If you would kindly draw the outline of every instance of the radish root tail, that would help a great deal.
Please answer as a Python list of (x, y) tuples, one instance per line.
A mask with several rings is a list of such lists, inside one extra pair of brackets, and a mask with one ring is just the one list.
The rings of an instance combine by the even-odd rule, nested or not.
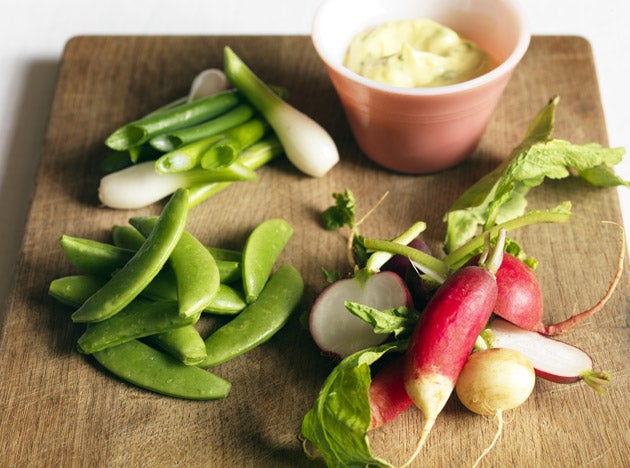
[(606, 292), (596, 304), (587, 310), (580, 313), (576, 314), (565, 320), (556, 324), (546, 326), (542, 325), (537, 331), (548, 336), (557, 336), (567, 331), (578, 323), (599, 311), (604, 307), (614, 292), (621, 278), (623, 271), (626, 245), (624, 228), (616, 223), (609, 222), (618, 226), (621, 230), (621, 242), (617, 265), (617, 270)]
[(496, 417), (498, 424), (497, 431), (491, 443), (482, 453), (478, 458), (473, 465), (473, 468), (476, 468), (484, 457), (492, 450), (497, 443), (501, 435), (503, 427), (503, 419), (502, 412), (499, 408), (496, 412)]
[(417, 457), (422, 449), (434, 424), (436, 420), (434, 419), (427, 419), (424, 424), (415, 449), (411, 457), (399, 468), (406, 468), (410, 466)]

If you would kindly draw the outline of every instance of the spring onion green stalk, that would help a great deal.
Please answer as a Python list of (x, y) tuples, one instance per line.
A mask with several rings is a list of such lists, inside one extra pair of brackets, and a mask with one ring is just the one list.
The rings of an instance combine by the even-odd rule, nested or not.
[[(252, 170), (256, 170), (284, 153), (284, 149), (276, 135), (271, 135), (247, 148), (241, 154), (237, 160), (237, 163)], [(189, 206), (194, 207), (212, 196), (230, 186), (233, 182), (217, 182), (213, 183), (202, 183), (189, 187)]]
[(269, 130), (269, 126), (265, 120), (260, 118), (254, 118), (241, 125), (236, 127), (225, 132), (224, 137), (215, 143), (206, 150), (202, 156), (200, 162), (203, 169), (211, 169), (229, 164), (236, 160), (245, 148), (255, 143), (264, 137)]
[(125, 150), (139, 145), (151, 139), (155, 135), (187, 126), (194, 125), (215, 117), (234, 107), (241, 102), (241, 96), (235, 90), (228, 90), (202, 99), (176, 106), (167, 108), (161, 111), (153, 113), (119, 128), (108, 137), (105, 142), (108, 147), (115, 150)]
[(224, 136), (223, 134), (214, 135), (195, 141), (170, 152), (166, 153), (161, 156), (154, 162), (156, 171), (162, 174), (185, 172), (199, 166), (202, 157), (206, 150), (215, 143), (221, 140)]
[(185, 128), (172, 132), (160, 134), (152, 138), (149, 143), (153, 147), (160, 151), (169, 152), (195, 141), (212, 136), (244, 123), (254, 116), (254, 108), (247, 104), (243, 103), (215, 118), (194, 126)]
[(306, 174), (315, 177), (320, 177), (326, 174), (339, 160), (338, 150), (332, 138), (323, 127), (308, 116), (290, 105), (277, 96), (265, 83), (260, 80), (230, 48), (226, 47), (224, 51), (225, 71), (229, 80), (265, 118), (271, 126), (282, 144), (287, 157), (295, 167)]
[(179, 188), (185, 188), (202, 184), (252, 180), (256, 178), (255, 170), (240, 163), (211, 170), (198, 169), (176, 174), (160, 174), (156, 172), (153, 160), (133, 165), (120, 171), (104, 176), (101, 180), (98, 192), (100, 201), (106, 206), (117, 209), (135, 209), (147, 206), (164, 198), (173, 193)]

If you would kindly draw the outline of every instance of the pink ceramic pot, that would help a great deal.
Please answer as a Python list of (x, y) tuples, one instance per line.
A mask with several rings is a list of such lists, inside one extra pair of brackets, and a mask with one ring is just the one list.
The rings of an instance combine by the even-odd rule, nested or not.
[[(513, 0), (328, 0), (320, 6), (314, 20), (312, 38), (314, 45), (326, 68), (342, 104), (355, 138), (362, 151), (377, 164), (395, 171), (418, 174), (439, 171), (456, 165), (472, 153), (481, 138), (504, 89), (512, 74), (528, 47), (530, 36), (521, 12)], [(423, 17), (433, 19), (453, 29), (463, 36), (473, 40), (493, 56), (498, 66), (484, 75), (466, 82), (434, 88), (403, 88), (385, 85), (362, 77), (342, 66), (348, 44), (357, 32), (390, 19), (419, 18)]]

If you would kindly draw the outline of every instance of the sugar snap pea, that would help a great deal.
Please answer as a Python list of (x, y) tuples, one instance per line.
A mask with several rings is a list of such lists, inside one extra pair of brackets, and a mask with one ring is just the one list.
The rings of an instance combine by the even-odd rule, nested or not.
[(89, 239), (70, 236), (68, 235), (62, 235), (59, 240), (62, 249), (69, 262), (84, 273), (96, 275), (104, 277), (110, 277), (113, 272), (120, 268), (128, 262), (134, 254), (133, 250), (124, 249), (110, 244)]
[[(242, 257), (242, 253), (238, 251), (230, 249), (226, 249), (204, 246), (213, 256), (219, 272), (220, 283), (231, 283), (241, 278), (241, 269), (240, 262)], [(144, 237), (138, 230), (131, 226), (126, 226), (116, 225), (112, 227), (113, 243), (118, 247), (136, 251), (144, 241)]]
[[(219, 270), (211, 253), (189, 232), (184, 230), (176, 246), (171, 253), (169, 262), (174, 272), (177, 285), (179, 308), (179, 313), (184, 317), (189, 317), (198, 314), (212, 301), (218, 290), (220, 282)], [(158, 221), (157, 217), (149, 217), (145, 216), (132, 218), (129, 222), (142, 234), (148, 237), (156, 226)]]
[(96, 276), (86, 275), (71, 275), (52, 280), (49, 286), (49, 295), (61, 303), (65, 305), (77, 308), (88, 298), (92, 295), (105, 284), (105, 280)]
[(77, 343), (80, 353), (89, 354), (135, 339), (148, 336), (195, 323), (200, 316), (183, 317), (178, 313), (178, 302), (152, 301), (141, 298), (136, 298), (118, 313), (107, 319), (96, 323), (90, 323), (83, 334), (79, 338)]
[[(188, 365), (194, 365), (206, 357), (205, 345), (202, 337), (193, 325), (189, 325), (171, 329), (153, 335), (147, 336), (147, 340)], [(83, 275), (71, 275), (53, 280), (49, 287), (49, 294), (63, 304), (77, 308), (89, 297), (104, 284), (105, 280), (99, 277)]]
[(112, 228), (112, 240), (114, 245), (120, 248), (136, 251), (141, 247), (145, 240), (145, 238), (138, 230), (131, 226), (113, 225)]
[(229, 394), (231, 383), (209, 372), (197, 367), (185, 365), (173, 357), (161, 352), (138, 340), (133, 340), (126, 343), (94, 353), (94, 358), (105, 368), (123, 380), (145, 389), (161, 394), (181, 398), (195, 400), (208, 400), (224, 398)]
[(244, 353), (269, 340), (287, 321), (300, 302), (304, 286), (301, 274), (292, 266), (286, 264), (280, 266), (271, 277), (256, 301), (248, 305), (246, 309), (229, 322), (210, 334), (205, 340), (207, 356), (198, 366), (202, 367), (210, 367), (227, 361)]
[(148, 336), (145, 340), (150, 344), (176, 358), (187, 365), (196, 365), (203, 361), (207, 355), (204, 341), (196, 328), (192, 325), (188, 325), (182, 327), (176, 328), (157, 334)]
[[(108, 278), (117, 269), (124, 265), (124, 257), (119, 258), (120, 262), (114, 262), (109, 256), (102, 256), (90, 257), (95, 250), (91, 249), (83, 253), (89, 258), (82, 258), (76, 263), (82, 265), (86, 264), (90, 265), (90, 275), (73, 275), (56, 279), (52, 281), (49, 287), (49, 294), (56, 299), (64, 304), (79, 307), (88, 297), (105, 284), (104, 278)], [(215, 295), (203, 310), (210, 313), (226, 315), (236, 314), (243, 310), (247, 304), (242, 293), (234, 287), (221, 283)], [(140, 294), (145, 297), (153, 300), (178, 301), (178, 294), (176, 280), (172, 269), (165, 265)], [(240, 277), (240, 264), (236, 262), (217, 261), (221, 281), (233, 281)], [(119, 248), (108, 244), (94, 243), (99, 252), (107, 251), (116, 252), (112, 247)], [(76, 295), (83, 290), (80, 300), (76, 300)], [(83, 244), (72, 242), (72, 246)], [(137, 232), (134, 227), (128, 229)], [(91, 292), (87, 297), (85, 291)], [(113, 258), (117, 258), (114, 253)]]
[(164, 265), (177, 244), (185, 227), (188, 210), (188, 194), (187, 190), (180, 189), (173, 194), (165, 206), (154, 229), (138, 251), (131, 258), (102, 288), (85, 301), (83, 305), (72, 314), (72, 321), (77, 322), (98, 322), (106, 319), (118, 313), (142, 291), (151, 281)]
[(242, 267), (242, 281), (247, 303), (255, 301), (265, 285), (273, 268), (283, 249), (293, 233), (293, 228), (284, 220), (280, 218), (274, 218), (264, 221), (254, 228), (248, 237), (243, 250)]

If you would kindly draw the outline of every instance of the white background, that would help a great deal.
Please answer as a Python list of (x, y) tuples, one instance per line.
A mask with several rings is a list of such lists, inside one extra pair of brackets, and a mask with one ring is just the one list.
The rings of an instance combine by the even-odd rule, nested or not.
[[(4, 302), (11, 282), (11, 275), (20, 245), (57, 76), (58, 67), (65, 43), (73, 36), (88, 34), (209, 34), (309, 34), (313, 13), (322, 0), (5, 0), (0, 18), (0, 305)], [(630, 150), (630, 94), (627, 83), (630, 78), (630, 2), (623, 0), (522, 0), (533, 34), (579, 35), (588, 39), (593, 48), (608, 131), (610, 146), (623, 146)], [(630, 227), (630, 188), (622, 188), (620, 193), (625, 224)], [(619, 174), (630, 181), (630, 155), (617, 169)]]

